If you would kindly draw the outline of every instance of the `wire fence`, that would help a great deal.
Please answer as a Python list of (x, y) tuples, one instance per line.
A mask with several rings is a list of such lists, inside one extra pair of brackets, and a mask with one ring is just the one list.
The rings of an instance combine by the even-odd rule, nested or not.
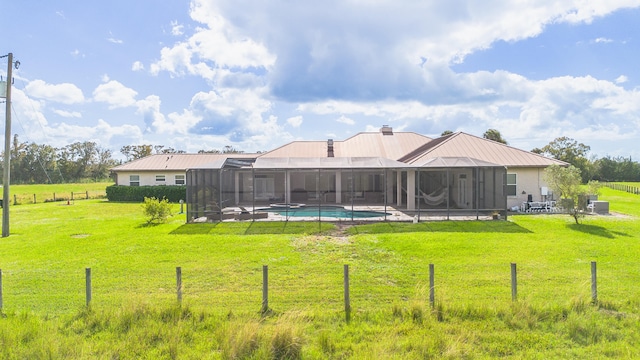
[(13, 194), (13, 201), (11, 205), (32, 204), (50, 202), (71, 202), (76, 200), (99, 199), (106, 198), (106, 190), (95, 190), (93, 191), (65, 192), (52, 192), (30, 193), (19, 193)]
[[(95, 305), (108, 307), (129, 302), (153, 305), (183, 303), (213, 311), (256, 312), (284, 311), (298, 309), (314, 309), (326, 312), (343, 313), (348, 322), (352, 311), (384, 310), (400, 305), (420, 304), (433, 307), (437, 304), (503, 304), (523, 300), (534, 303), (547, 304), (581, 298), (597, 303), (602, 296), (609, 301), (630, 301), (638, 298), (640, 294), (633, 284), (637, 284), (640, 274), (623, 272), (606, 262), (602, 275), (598, 274), (596, 262), (581, 263), (580, 269), (571, 273), (549, 273), (542, 267), (533, 267), (529, 264), (519, 267), (515, 264), (478, 266), (457, 271), (451, 266), (439, 267), (429, 263), (427, 273), (408, 279), (390, 277), (348, 265), (327, 267), (324, 273), (294, 273), (290, 267), (268, 267), (244, 269), (234, 278), (215, 275), (215, 269), (184, 268), (176, 267), (174, 272), (156, 272), (144, 277), (129, 273), (123, 269), (116, 271), (97, 268), (62, 274), (51, 271), (0, 271), (0, 311), (30, 311), (50, 313), (64, 313), (83, 306)], [(494, 274), (495, 267), (499, 267), (500, 273)]]
[(640, 195), (640, 188), (635, 186), (617, 183), (610, 183), (606, 182), (608, 183), (604, 183), (604, 185), (610, 188), (615, 190), (624, 191), (631, 194)]

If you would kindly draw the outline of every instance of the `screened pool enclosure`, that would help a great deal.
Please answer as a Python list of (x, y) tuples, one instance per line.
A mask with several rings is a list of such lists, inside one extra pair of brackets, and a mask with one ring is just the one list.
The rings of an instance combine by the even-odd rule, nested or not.
[(505, 193), (506, 169), (502, 166), (467, 158), (436, 158), (418, 166), (382, 158), (259, 158), (250, 160), (229, 158), (218, 163), (187, 170), (187, 218), (215, 221), (268, 219), (273, 220), (387, 220), (408, 221), (422, 218), (459, 216), (476, 217), (499, 214), (506, 217), (506, 198)]

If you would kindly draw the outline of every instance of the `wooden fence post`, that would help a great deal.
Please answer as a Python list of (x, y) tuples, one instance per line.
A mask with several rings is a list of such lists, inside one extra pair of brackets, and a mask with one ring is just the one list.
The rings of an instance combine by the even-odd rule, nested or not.
[(516, 263), (511, 263), (511, 285), (512, 301), (517, 301), (517, 274)]
[(261, 312), (263, 315), (267, 313), (269, 309), (268, 300), (268, 265), (263, 265), (263, 276), (262, 297), (262, 303)]
[(33, 203), (36, 204), (36, 195), (34, 192), (33, 197)]
[(350, 321), (350, 314), (351, 310), (350, 305), (349, 281), (349, 265), (345, 263), (344, 268), (344, 296), (345, 310), (346, 322), (349, 323)]
[(176, 267), (176, 281), (177, 299), (179, 304), (183, 303), (182, 302), (182, 282), (181, 267)]
[(434, 285), (435, 287), (434, 280), (434, 264), (429, 264), (429, 298), (430, 306), (433, 308), (435, 304), (435, 292)]
[(89, 307), (92, 299), (92, 293), (91, 272), (91, 268), (85, 268), (85, 277), (86, 297), (86, 306)]
[(89, 193), (87, 189), (86, 194), (86, 198), (88, 201), (89, 197)]
[(592, 260), (591, 265), (591, 283), (592, 301), (594, 304), (597, 303), (597, 273), (596, 262)]
[(53, 196), (53, 202), (56, 202), (56, 195), (54, 191)]

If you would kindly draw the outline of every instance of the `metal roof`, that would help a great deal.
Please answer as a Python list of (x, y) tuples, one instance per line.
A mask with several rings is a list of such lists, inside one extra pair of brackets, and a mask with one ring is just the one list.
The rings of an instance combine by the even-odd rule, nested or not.
[(545, 157), (531, 152), (519, 149), (500, 143), (461, 132), (458, 132), (435, 140), (426, 144), (398, 160), (405, 162), (418, 165), (426, 163), (431, 159), (441, 157), (467, 157), (509, 167), (545, 167), (554, 164), (564, 166), (569, 165), (562, 161)]
[(398, 161), (377, 157), (360, 157), (306, 158), (295, 157), (283, 158), (267, 158), (259, 157), (253, 165), (253, 169), (276, 169), (280, 170), (285, 169), (382, 169), (407, 168), (413, 166)]
[[(394, 132), (369, 132), (359, 133), (343, 141), (333, 140), (334, 157), (377, 157), (397, 160), (408, 153), (431, 141), (431, 138), (412, 132)], [(328, 141), (294, 141), (261, 155), (260, 158), (293, 158), (297, 157), (306, 158), (328, 158)]]
[(241, 159), (253, 159), (259, 155), (255, 154), (210, 154), (158, 154), (152, 155), (117, 166), (111, 169), (111, 171), (157, 171), (161, 170), (166, 171), (185, 171), (190, 168), (200, 167), (206, 164), (210, 164), (214, 165), (220, 162), (224, 163), (228, 158)]

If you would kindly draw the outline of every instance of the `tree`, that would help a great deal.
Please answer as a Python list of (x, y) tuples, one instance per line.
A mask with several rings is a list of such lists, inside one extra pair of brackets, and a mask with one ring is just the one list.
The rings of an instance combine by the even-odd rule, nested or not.
[(504, 139), (499, 131), (495, 129), (489, 129), (483, 134), (483, 138), (495, 141), (506, 145), (508, 142)]
[(451, 130), (446, 130), (442, 132), (441, 135), (442, 136), (444, 136), (449, 135), (453, 133)]
[(153, 149), (152, 145), (126, 145), (120, 148), (120, 152), (127, 158), (127, 162), (145, 157), (151, 155)]
[(589, 146), (567, 137), (560, 137), (555, 139), (541, 149), (543, 154), (568, 163), (579, 169), (581, 172), (581, 178), (583, 183), (586, 183), (590, 179), (593, 172), (593, 167), (586, 154), (591, 150)]
[(588, 195), (581, 185), (581, 175), (579, 169), (572, 165), (565, 167), (554, 164), (546, 168), (544, 175), (544, 179), (547, 184), (560, 199), (562, 207), (567, 210), (574, 219), (577, 225), (579, 221), (585, 215), (583, 210), (587, 204), (582, 204)]

